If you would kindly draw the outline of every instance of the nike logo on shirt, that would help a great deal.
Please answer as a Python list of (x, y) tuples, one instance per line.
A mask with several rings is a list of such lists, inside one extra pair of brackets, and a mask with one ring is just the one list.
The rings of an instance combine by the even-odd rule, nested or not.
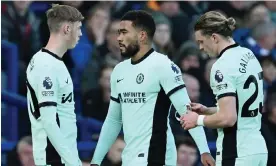
[(118, 83), (124, 79), (118, 79), (117, 82)]

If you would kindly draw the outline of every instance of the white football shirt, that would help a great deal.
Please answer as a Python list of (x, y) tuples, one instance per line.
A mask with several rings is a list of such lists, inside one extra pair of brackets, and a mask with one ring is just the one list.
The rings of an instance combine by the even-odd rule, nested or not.
[[(151, 49), (140, 59), (134, 62), (130, 59), (124, 61), (118, 64), (114, 69), (111, 76), (111, 99), (107, 116), (103, 125), (99, 139), (91, 163), (100, 165), (102, 160), (115, 140), (123, 125), (124, 138), (126, 145), (123, 151), (122, 156), (123, 166), (135, 166), (158, 165), (175, 166), (177, 163), (177, 155), (174, 138), (169, 123), (169, 110), (172, 103), (181, 116), (187, 111), (187, 106), (190, 102), (182, 77), (182, 74), (178, 66), (173, 63), (168, 57), (162, 54), (158, 53)], [(203, 128), (200, 126), (193, 129), (189, 130), (197, 145), (201, 154), (209, 151), (205, 134)]]
[[(166, 165), (175, 165), (176, 157), (176, 151), (174, 137), (173, 137), (169, 123), (169, 110), (171, 103), (169, 96), (178, 90), (185, 87), (180, 69), (166, 56), (156, 52), (152, 49), (141, 59), (137, 62), (132, 62), (131, 59), (124, 61), (115, 67), (112, 75), (113, 85), (111, 95), (113, 99), (119, 99), (117, 100), (121, 105), (124, 137), (126, 144), (122, 157), (123, 161), (132, 160), (137, 164), (137, 161), (147, 161), (150, 163), (166, 163)], [(132, 162), (125, 162), (130, 164)]]
[(29, 64), (26, 72), (27, 74), (27, 90), (28, 88), (27, 96), (29, 117), (31, 122), (31, 127), (33, 142), (33, 148), (35, 164), (38, 165), (48, 165), (62, 163), (66, 163), (66, 165), (78, 166), (80, 164), (77, 147), (77, 131), (75, 109), (74, 105), (73, 84), (69, 73), (62, 59), (48, 50), (43, 48), (34, 55)]
[(218, 129), (217, 148), (217, 160), (228, 159), (234, 159), (234, 158), (246, 156), (254, 154), (267, 153), (266, 143), (260, 131), (261, 125), (261, 114), (264, 97), (263, 86), (262, 69), (254, 54), (248, 48), (241, 47), (237, 44), (229, 46), (222, 51), (218, 60), (216, 61), (211, 70), (210, 79), (211, 88), (216, 96), (217, 100), (226, 96), (235, 96), (237, 100), (236, 101), (237, 114), (238, 118), (236, 123), (233, 127)]

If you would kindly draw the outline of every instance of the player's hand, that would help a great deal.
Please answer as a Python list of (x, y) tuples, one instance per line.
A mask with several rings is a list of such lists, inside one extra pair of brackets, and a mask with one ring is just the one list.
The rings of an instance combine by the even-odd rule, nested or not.
[(182, 126), (185, 130), (188, 130), (196, 127), (197, 125), (198, 114), (194, 112), (190, 111), (188, 111), (187, 114), (182, 115), (180, 118), (180, 122)]
[(201, 114), (205, 114), (207, 109), (207, 107), (199, 103), (190, 103), (191, 109), (193, 111), (201, 115)]
[(213, 157), (212, 157), (210, 153), (203, 153), (201, 156), (201, 161), (204, 166), (215, 166), (215, 161)]

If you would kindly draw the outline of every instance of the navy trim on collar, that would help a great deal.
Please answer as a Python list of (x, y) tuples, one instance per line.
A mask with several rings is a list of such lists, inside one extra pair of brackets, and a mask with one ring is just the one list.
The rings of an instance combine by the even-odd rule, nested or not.
[(51, 55), (57, 59), (62, 61), (62, 59), (54, 53), (44, 48), (42, 48), (41, 51), (44, 52), (45, 52)]
[(154, 50), (152, 47), (143, 57), (136, 61), (133, 61), (131, 58), (131, 64), (133, 65), (137, 64), (141, 62), (145, 59), (153, 52), (154, 52)]
[(231, 45), (230, 45), (223, 49), (220, 53), (218, 57), (218, 58), (222, 56), (223, 53), (227, 50), (231, 48), (237, 47), (240, 45), (236, 43)]

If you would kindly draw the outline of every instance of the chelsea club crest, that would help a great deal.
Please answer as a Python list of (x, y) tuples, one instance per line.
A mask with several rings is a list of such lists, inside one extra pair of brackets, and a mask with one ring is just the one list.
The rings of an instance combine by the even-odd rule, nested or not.
[(144, 76), (141, 72), (139, 75), (138, 73), (136, 80), (137, 84), (141, 84), (142, 83), (144, 79)]

